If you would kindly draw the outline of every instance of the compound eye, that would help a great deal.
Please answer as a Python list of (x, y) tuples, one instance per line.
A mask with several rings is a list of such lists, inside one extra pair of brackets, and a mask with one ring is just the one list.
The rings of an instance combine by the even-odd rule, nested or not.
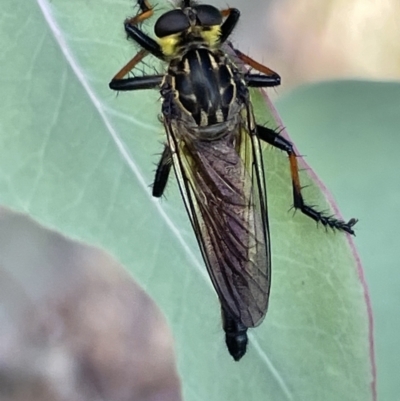
[(179, 33), (184, 31), (190, 27), (190, 23), (188, 17), (184, 14), (182, 10), (179, 9), (168, 12), (159, 17), (155, 25), (154, 30), (157, 37), (162, 38), (170, 35)]
[(200, 26), (208, 27), (222, 24), (222, 16), (219, 10), (216, 8), (210, 5), (198, 5), (193, 7), (193, 8), (196, 12), (198, 21)]

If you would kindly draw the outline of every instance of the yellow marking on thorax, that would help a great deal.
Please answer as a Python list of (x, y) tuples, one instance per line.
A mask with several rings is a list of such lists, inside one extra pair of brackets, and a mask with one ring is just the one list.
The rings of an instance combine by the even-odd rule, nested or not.
[(219, 25), (215, 25), (209, 28), (209, 30), (205, 30), (201, 32), (201, 35), (206, 43), (211, 47), (215, 47), (218, 43), (220, 35), (220, 30), (221, 26)]
[[(189, 28), (188, 33), (191, 30), (199, 32), (201, 37), (207, 45), (211, 48), (216, 47), (218, 43), (220, 35), (220, 25), (215, 25), (206, 30), (203, 28), (198, 26), (191, 28)], [(165, 56), (170, 57), (176, 55), (177, 51), (177, 46), (180, 42), (183, 33), (177, 33), (162, 38), (158, 38), (158, 42), (161, 47), (162, 51)]]
[(169, 35), (163, 38), (159, 38), (158, 41), (164, 55), (167, 56), (172, 56), (176, 53), (176, 49), (177, 45), (180, 41), (180, 36), (181, 36), (178, 32), (178, 34)]

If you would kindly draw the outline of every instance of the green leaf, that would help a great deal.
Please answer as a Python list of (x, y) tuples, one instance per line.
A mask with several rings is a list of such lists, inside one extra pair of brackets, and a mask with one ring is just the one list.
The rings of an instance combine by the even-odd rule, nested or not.
[(343, 209), (352, 213), (360, 219), (357, 228), (356, 242), (365, 271), (374, 311), (374, 332), (375, 336), (379, 395), (382, 400), (396, 400), (400, 391), (400, 383), (398, 379), (398, 361), (400, 357), (400, 348), (397, 334), (400, 330), (399, 310), (400, 300), (399, 296), (400, 278), (398, 271), (400, 256), (400, 249), (398, 245), (398, 224), (400, 212), (400, 189), (399, 183), (400, 160), (397, 153), (400, 146), (400, 82), (377, 82), (345, 81), (322, 83), (299, 88), (278, 102), (278, 108), (288, 128), (296, 142), (307, 154), (307, 158), (318, 171), (323, 180), (336, 195), (339, 203)]
[[(185, 400), (242, 400), (246, 399), (297, 400), (372, 400), (368, 313), (353, 251), (345, 234), (328, 232), (300, 214), (287, 213), (292, 201), (289, 171), (286, 155), (271, 149), (265, 150), (273, 256), (273, 279), (269, 313), (261, 326), (252, 331), (248, 353), (239, 363), (234, 363), (225, 348), (217, 298), (208, 278), (174, 180), (168, 187), (168, 199), (159, 201), (151, 198), (148, 186), (152, 182), (153, 166), (162, 147), (159, 143), (164, 137), (157, 115), (159, 111), (158, 93), (150, 92), (120, 94), (117, 98), (108, 88), (108, 82), (118, 69), (132, 57), (136, 49), (124, 40), (121, 20), (132, 12), (128, 4), (65, 0), (18, 2), (6, 0), (3, 5), (3, 21), (1, 25), (2, 57), (2, 89), (6, 95), (1, 108), (0, 171), (0, 200), (3, 205), (28, 214), (42, 223), (71, 237), (104, 248), (118, 259), (155, 300), (167, 317), (175, 336), (179, 371)], [(275, 126), (280, 124), (260, 96), (255, 95), (255, 110), (260, 122)], [(312, 186), (305, 191), (306, 198), (324, 208), (329, 207), (317, 187), (303, 174), (303, 184)]]

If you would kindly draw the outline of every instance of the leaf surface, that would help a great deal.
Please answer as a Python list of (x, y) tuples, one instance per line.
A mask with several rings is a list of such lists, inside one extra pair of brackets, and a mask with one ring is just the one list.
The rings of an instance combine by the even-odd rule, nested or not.
[[(61, 0), (18, 3), (8, 0), (3, 4), (2, 43), (2, 83), (6, 96), (1, 109), (0, 130), (0, 200), (3, 205), (28, 214), (43, 224), (72, 238), (102, 247), (117, 258), (154, 299), (165, 314), (173, 330), (185, 400), (349, 400), (354, 401), (372, 399), (369, 318), (357, 264), (347, 238), (344, 234), (327, 232), (299, 213), (294, 216), (288, 210), (292, 201), (287, 155), (267, 147), (265, 153), (273, 258), (273, 278), (269, 311), (263, 325), (252, 331), (248, 353), (240, 363), (234, 363), (225, 348), (220, 320), (219, 305), (206, 272), (173, 176), (167, 191), (167, 199), (153, 200), (149, 187), (164, 135), (157, 116), (160, 111), (159, 94), (151, 91), (116, 95), (108, 89), (108, 83), (117, 70), (132, 57), (137, 49), (124, 40), (122, 20), (133, 11), (123, 2)], [(274, 126), (280, 125), (271, 109), (260, 95), (254, 94), (255, 111), (259, 121)], [(303, 185), (312, 185), (304, 192), (307, 199), (324, 209), (328, 206), (319, 188), (303, 173)]]

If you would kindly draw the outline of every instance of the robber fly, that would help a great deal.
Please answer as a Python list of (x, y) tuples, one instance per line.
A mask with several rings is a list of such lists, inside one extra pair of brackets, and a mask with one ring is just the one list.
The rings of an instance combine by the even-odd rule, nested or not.
[[(147, 0), (139, 0), (140, 13), (124, 22), (126, 34), (142, 48), (129, 63), (118, 72), (109, 84), (111, 89), (121, 91), (159, 88), (162, 98), (162, 117), (167, 136), (167, 140), (155, 174), (152, 196), (161, 197), (166, 186), (171, 168), (173, 166), (183, 200), (209, 274), (220, 301), (227, 348), (236, 362), (246, 353), (247, 329), (259, 325), (267, 312), (271, 280), (271, 257), (264, 170), (260, 139), (288, 153), (293, 188), (294, 207), (323, 225), (353, 234), (354, 219), (345, 222), (323, 214), (304, 203), (301, 191), (296, 154), (291, 143), (272, 129), (256, 124), (249, 95), (249, 87), (272, 87), (281, 84), (279, 75), (235, 49), (232, 57), (226, 53), (227, 40), (238, 21), (241, 12), (234, 8), (219, 10), (211, 5), (203, 5), (191, 0), (181, 0), (177, 8), (159, 16), (154, 28), (156, 40), (143, 33), (137, 25), (153, 15), (153, 9)], [(148, 53), (167, 63), (167, 70), (165, 74), (124, 78)], [(251, 67), (259, 73), (243, 72), (234, 62), (234, 58)]]

